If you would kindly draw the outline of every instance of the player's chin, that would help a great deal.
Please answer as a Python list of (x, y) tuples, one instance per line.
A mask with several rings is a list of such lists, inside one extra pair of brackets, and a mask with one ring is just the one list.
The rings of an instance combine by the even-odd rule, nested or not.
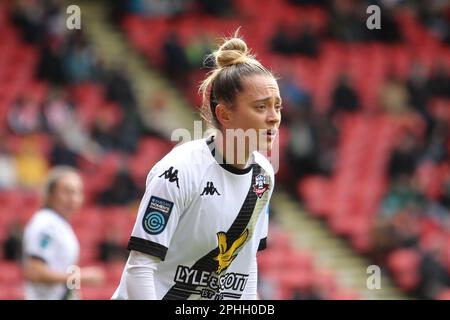
[(273, 137), (268, 137), (264, 139), (261, 139), (258, 144), (258, 152), (265, 154), (270, 153), (272, 150), (273, 145), (275, 138)]

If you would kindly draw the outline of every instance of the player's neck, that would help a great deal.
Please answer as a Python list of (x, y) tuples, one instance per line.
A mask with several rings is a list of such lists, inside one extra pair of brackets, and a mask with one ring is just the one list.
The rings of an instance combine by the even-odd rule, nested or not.
[(238, 169), (246, 169), (248, 166), (248, 162), (250, 155), (247, 145), (244, 150), (237, 149), (243, 145), (241, 143), (237, 143), (236, 138), (232, 138), (235, 140), (229, 141), (229, 139), (224, 138), (223, 134), (218, 133), (215, 137), (215, 144), (216, 152), (220, 158), (221, 156), (227, 164)]

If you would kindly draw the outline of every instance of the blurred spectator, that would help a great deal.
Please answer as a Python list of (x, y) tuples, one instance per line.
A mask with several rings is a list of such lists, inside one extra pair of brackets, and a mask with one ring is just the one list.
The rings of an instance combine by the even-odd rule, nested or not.
[(342, 112), (353, 112), (357, 111), (360, 107), (360, 103), (358, 95), (352, 85), (349, 76), (344, 73), (339, 75), (337, 82), (332, 94), (332, 103), (330, 111), (330, 115)]
[(18, 27), (21, 32), (23, 40), (26, 42), (36, 44), (40, 43), (44, 39), (45, 29), (45, 7), (40, 1), (32, 0), (19, 0), (14, 2), (13, 13), (13, 21)]
[[(378, 41), (388, 43), (396, 43), (402, 41), (402, 37), (399, 26), (395, 18), (395, 8), (389, 8), (388, 6), (382, 5), (381, 8), (380, 20), (380, 24), (381, 28), (369, 30), (365, 25), (365, 21), (363, 21), (367, 40)], [(364, 10), (365, 13), (365, 7)]]
[(37, 69), (37, 77), (42, 80), (47, 80), (51, 83), (55, 85), (60, 85), (66, 83), (65, 73), (63, 67), (63, 56), (64, 50), (63, 43), (59, 41), (55, 40), (49, 40), (45, 42), (40, 50), (40, 60)]
[(433, 120), (427, 109), (430, 96), (430, 92), (428, 84), (428, 79), (425, 68), (422, 64), (417, 61), (412, 64), (410, 71), (409, 77), (407, 81), (407, 87), (409, 95), (409, 103), (421, 116), (424, 120), (426, 124), (427, 128), (427, 138), (433, 125)]
[(134, 112), (136, 109), (136, 100), (134, 92), (129, 79), (128, 74), (124, 66), (120, 65), (106, 73), (105, 85), (106, 87), (106, 93), (105, 95), (108, 100), (116, 102), (120, 104), (124, 111), (130, 112)]
[(122, 23), (122, 19), (129, 13), (136, 14), (142, 14), (144, 10), (142, 3), (143, 0), (116, 0), (111, 2), (109, 6), (110, 10), (110, 16), (111, 22), (115, 25), (119, 25)]
[(204, 65), (204, 62), (207, 63), (210, 61), (205, 59), (212, 51), (213, 43), (212, 39), (206, 34), (202, 33), (190, 41), (186, 47), (186, 52), (187, 58), (191, 67), (195, 69), (206, 67), (212, 67), (211, 64)]
[(176, 81), (180, 85), (184, 87), (186, 83), (187, 72), (188, 72), (190, 67), (187, 58), (185, 50), (179, 39), (177, 33), (171, 32), (166, 38), (163, 46), (164, 66), (165, 70), (170, 78)]
[(301, 110), (300, 109), (311, 109), (311, 97), (308, 91), (301, 86), (294, 78), (294, 75), (291, 69), (286, 68), (278, 82), (283, 100), (284, 109), (283, 111), (286, 116), (286, 121), (289, 122), (291, 121), (290, 114)]
[(420, 158), (421, 152), (420, 148), (417, 142), (417, 138), (412, 132), (406, 131), (398, 142), (396, 147), (392, 152), (389, 162), (388, 167), (390, 177), (395, 179), (396, 177), (404, 175), (408, 175), (408, 176), (413, 174)]
[(318, 161), (318, 152), (317, 147), (318, 145), (316, 128), (312, 124), (309, 113), (306, 109), (295, 111), (291, 116), (290, 133), (291, 138), (288, 144), (287, 151), (287, 157), (290, 169), (294, 181), (292, 181), (293, 187), (298, 179), (298, 178), (302, 178), (304, 175), (317, 173), (318, 169), (317, 165)]
[(62, 88), (55, 87), (51, 91), (46, 102), (44, 103), (43, 108), (43, 114), (45, 122), (45, 126), (48, 132), (52, 134), (58, 135), (65, 131), (71, 122), (76, 121), (74, 106), (69, 100), (67, 96), (67, 92)]
[(22, 227), (19, 222), (16, 221), (9, 225), (9, 230), (5, 240), (3, 244), (4, 259), (14, 261), (20, 262), (22, 257), (22, 242), (23, 232)]
[(27, 140), (22, 143), (20, 150), (16, 155), (17, 176), (19, 185), (25, 188), (34, 189), (40, 187), (44, 180), (49, 166), (46, 156), (42, 152), (39, 148), (36, 141), (32, 140)]
[(127, 259), (128, 255), (128, 251), (124, 246), (120, 244), (120, 236), (121, 230), (118, 228), (107, 228), (106, 236), (103, 239), (99, 244), (98, 248), (99, 252), (99, 260), (105, 262), (110, 262), (123, 261)]
[[(145, 14), (149, 16), (175, 16), (183, 14), (185, 12), (191, 1), (181, 0), (142, 0), (143, 6), (144, 6)], [(137, 2), (136, 0), (133, 2)]]
[(450, 210), (450, 175), (449, 175), (446, 180), (444, 180), (442, 188), (442, 194), (440, 198), (440, 203), (444, 206), (449, 210)]
[(430, 89), (432, 95), (437, 96), (446, 97), (450, 97), (450, 77), (448, 68), (446, 64), (439, 60), (434, 66), (433, 71), (429, 80), (428, 85)]
[(116, 175), (112, 184), (110, 188), (106, 190), (101, 194), (99, 202), (104, 205), (123, 205), (128, 204), (136, 199), (138, 195), (138, 189), (130, 175), (127, 170), (120, 170)]
[(59, 133), (58, 137), (63, 143), (66, 148), (73, 152), (90, 160), (95, 161), (94, 158), (101, 154), (101, 147), (97, 144), (88, 130), (86, 129), (87, 125), (79, 119), (77, 113), (72, 113), (72, 121), (68, 121), (64, 130)]
[(320, 173), (329, 176), (333, 173), (336, 156), (336, 149), (338, 138), (338, 130), (334, 123), (329, 118), (325, 117), (320, 117), (314, 122), (317, 124), (318, 140), (318, 151), (319, 157), (318, 162), (318, 166)]
[(166, 124), (161, 121), (161, 119), (167, 120), (166, 119), (165, 115), (169, 114), (168, 108), (169, 99), (166, 90), (160, 90), (149, 96), (149, 102), (148, 104), (140, 115), (143, 126), (143, 133), (147, 135), (162, 137), (165, 129)]
[(42, 129), (42, 123), (41, 106), (35, 101), (34, 97), (25, 94), (18, 97), (15, 103), (9, 109), (7, 117), (9, 129), (14, 133), (20, 135), (24, 135), (36, 132)]
[(421, 211), (425, 203), (425, 198), (418, 190), (412, 178), (407, 175), (402, 175), (395, 178), (387, 194), (385, 195), (381, 205), (381, 210), (380, 215), (383, 219), (385, 218), (390, 219), (404, 210), (408, 210), (408, 212), (412, 212)]
[(386, 112), (399, 115), (410, 111), (409, 104), (409, 98), (407, 89), (404, 83), (398, 78), (394, 74), (390, 74), (384, 83), (381, 89), (380, 96), (380, 102), (383, 109)]
[(103, 117), (97, 117), (94, 122), (92, 129), (91, 134), (92, 139), (106, 152), (110, 151), (114, 148), (115, 144), (114, 137), (114, 128), (111, 123), (110, 123)]
[(62, 165), (67, 165), (76, 168), (78, 167), (78, 155), (67, 147), (65, 143), (60, 136), (55, 136), (55, 140), (52, 149), (51, 149), (49, 158), (51, 166)]
[(325, 300), (327, 299), (325, 295), (324, 296), (320, 289), (313, 285), (314, 286), (312, 286), (308, 288), (298, 289), (294, 289), (293, 295), (292, 298), (294, 300)]
[(121, 114), (120, 119), (114, 119), (110, 113), (99, 114), (95, 119), (91, 131), (90, 136), (97, 145), (101, 148), (104, 153), (118, 149), (127, 153), (133, 153), (136, 149), (137, 145), (142, 128), (142, 124), (137, 114), (133, 112), (127, 112), (122, 116)]
[(279, 25), (276, 31), (271, 39), (271, 49), (275, 52), (283, 54), (291, 54), (295, 52), (296, 48), (296, 42), (295, 35), (292, 29), (284, 25)]
[(189, 7), (192, 1), (180, 0), (116, 0), (112, 6), (111, 11), (112, 20), (115, 24), (120, 23), (124, 15), (128, 13), (150, 17), (166, 16), (173, 17), (183, 14)]
[(117, 149), (118, 149), (130, 154), (135, 152), (136, 150), (139, 139), (142, 133), (142, 125), (140, 117), (135, 113), (126, 113), (124, 117), (115, 127), (115, 141)]
[(417, 292), (418, 297), (421, 299), (433, 299), (443, 289), (450, 286), (450, 276), (445, 267), (445, 261), (443, 261), (443, 254), (442, 245), (443, 239), (436, 239), (427, 249), (422, 251), (422, 255), (419, 270), (421, 278)]
[(401, 210), (394, 216), (392, 220), (393, 226), (393, 236), (391, 244), (392, 249), (406, 248), (410, 248), (417, 247), (419, 243), (420, 234), (419, 233), (419, 221), (417, 213), (412, 211), (405, 210)]
[(77, 83), (96, 79), (96, 57), (92, 49), (89, 45), (82, 32), (78, 30), (70, 40), (64, 58), (64, 68), (67, 79), (70, 83)]
[(234, 11), (233, 1), (231, 0), (217, 0), (213, 1), (205, 0), (197, 0), (198, 5), (201, 7), (206, 14), (213, 15), (219, 17), (224, 17), (233, 15)]
[(450, 133), (448, 123), (439, 119), (435, 123), (427, 143), (424, 155), (424, 159), (431, 160), (436, 163), (441, 163), (445, 161), (449, 160), (448, 147), (448, 142), (450, 137)]
[(297, 41), (296, 40), (295, 52), (301, 54), (311, 57), (318, 57), (319, 51), (320, 41), (318, 37), (313, 31), (312, 26), (308, 24), (306, 24), (303, 26)]
[(0, 134), (0, 191), (11, 188), (15, 186), (17, 182), (17, 178), (16, 165), (15, 160), (13, 156), (10, 152), (6, 144), (5, 138)]
[(67, 31), (66, 22), (66, 16), (64, 4), (63, 0), (50, 0), (45, 2), (46, 10), (45, 18), (46, 36), (49, 40), (53, 41), (57, 41), (59, 42), (63, 40), (65, 32)]
[(449, 1), (433, 0), (425, 2), (416, 1), (417, 12), (420, 18), (420, 21), (440, 40), (448, 43), (450, 39), (450, 25), (448, 17), (448, 11), (450, 8)]
[(357, 2), (342, 0), (337, 1), (332, 1), (330, 7), (330, 15), (328, 29), (331, 37), (337, 40), (345, 42), (353, 42), (365, 40), (366, 32), (366, 20), (364, 4)]

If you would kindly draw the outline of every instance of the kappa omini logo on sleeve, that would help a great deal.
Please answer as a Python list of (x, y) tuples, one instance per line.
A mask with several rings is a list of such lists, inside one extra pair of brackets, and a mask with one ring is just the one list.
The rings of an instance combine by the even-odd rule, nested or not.
[(143, 218), (142, 223), (143, 228), (148, 234), (155, 235), (159, 234), (164, 231), (171, 213), (174, 203), (172, 202), (158, 197), (152, 196), (150, 199), (148, 206), (146, 210)]
[(176, 182), (176, 185), (178, 189), (179, 187), (178, 170), (173, 167), (170, 167), (170, 168), (157, 177), (159, 177), (159, 178), (163, 177), (165, 179), (169, 180), (169, 182)]

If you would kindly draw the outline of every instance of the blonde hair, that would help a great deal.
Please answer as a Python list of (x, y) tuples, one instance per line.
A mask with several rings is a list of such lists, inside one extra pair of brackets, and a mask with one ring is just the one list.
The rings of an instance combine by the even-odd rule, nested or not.
[(55, 189), (56, 185), (61, 178), (67, 174), (71, 173), (79, 176), (78, 170), (70, 166), (60, 165), (61, 166), (56, 166), (51, 169), (48, 174), (42, 190), (43, 205), (46, 207), (50, 206), (49, 202), (50, 198), (53, 193)]
[(202, 96), (202, 105), (200, 109), (200, 113), (203, 120), (210, 126), (218, 129), (220, 126), (215, 113), (215, 108), (219, 102), (223, 102), (232, 106), (236, 96), (236, 94), (243, 91), (242, 80), (243, 78), (255, 75), (265, 75), (273, 77), (273, 74), (258, 61), (254, 55), (252, 55), (245, 42), (238, 34), (239, 28), (231, 38), (224, 38), (222, 43), (218, 49), (211, 54), (209, 58), (213, 59), (215, 63), (215, 67), (202, 82), (198, 91)]

